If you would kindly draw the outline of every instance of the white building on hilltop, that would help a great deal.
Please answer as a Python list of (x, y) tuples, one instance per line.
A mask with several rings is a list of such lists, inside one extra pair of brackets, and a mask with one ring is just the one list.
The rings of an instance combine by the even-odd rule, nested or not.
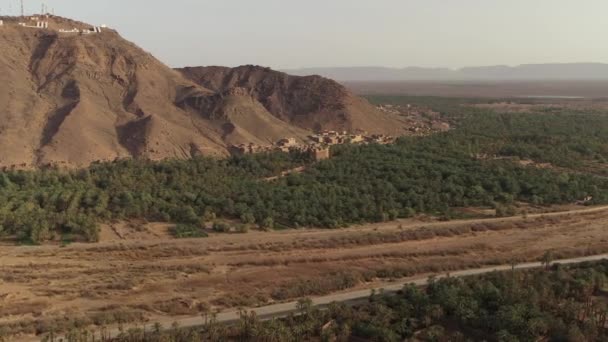
[(42, 29), (48, 29), (49, 25), (50, 24), (46, 21), (37, 21), (36, 24), (36, 26), (26, 24), (21, 22), (19, 25), (24, 27)]

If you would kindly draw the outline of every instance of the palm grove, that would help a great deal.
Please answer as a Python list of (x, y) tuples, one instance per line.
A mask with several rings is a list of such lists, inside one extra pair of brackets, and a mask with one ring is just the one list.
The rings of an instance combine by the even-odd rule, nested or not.
[[(83, 170), (63, 171), (50, 169), (34, 171), (7, 171), (0, 173), (0, 234), (36, 243), (65, 236), (95, 242), (98, 238), (98, 223), (111, 220), (132, 219), (179, 223), (184, 236), (196, 236), (192, 231), (216, 220), (226, 219), (264, 228), (300, 227), (318, 227), (335, 228), (355, 223), (384, 221), (425, 213), (451, 218), (455, 207), (480, 206), (495, 207), (500, 214), (514, 214), (513, 204), (520, 201), (541, 205), (572, 202), (591, 195), (595, 204), (608, 202), (608, 183), (601, 168), (608, 156), (608, 115), (599, 112), (549, 111), (542, 114), (502, 114), (439, 101), (436, 105), (443, 115), (456, 123), (456, 128), (448, 132), (425, 137), (405, 137), (390, 145), (341, 146), (334, 148), (332, 160), (314, 163), (305, 155), (294, 153), (273, 153), (222, 159), (202, 158), (156, 162), (140, 160), (127, 160), (96, 164)], [(270, 181), (265, 178), (305, 164), (307, 171)], [(524, 166), (517, 162), (517, 158), (552, 164), (550, 168)], [(409, 98), (382, 98), (377, 101), (414, 101)], [(496, 156), (492, 158), (479, 158), (480, 154)]]

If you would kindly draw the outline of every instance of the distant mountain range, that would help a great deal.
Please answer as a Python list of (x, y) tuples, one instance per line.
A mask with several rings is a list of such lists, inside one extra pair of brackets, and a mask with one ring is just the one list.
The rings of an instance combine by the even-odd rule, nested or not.
[(608, 64), (596, 63), (563, 63), (561, 64), (528, 64), (511, 67), (502, 65), (498, 66), (474, 67), (468, 67), (460, 69), (409, 67), (405, 68), (365, 67), (344, 67), (310, 68), (283, 70), (293, 75), (319, 75), (340, 81), (423, 81), (474, 80), (512, 80), (516, 81), (535, 80), (608, 80)]

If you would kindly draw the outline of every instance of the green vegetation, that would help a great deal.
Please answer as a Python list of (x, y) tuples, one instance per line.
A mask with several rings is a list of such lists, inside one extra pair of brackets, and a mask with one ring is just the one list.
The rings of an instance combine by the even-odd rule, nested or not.
[[(608, 115), (603, 113), (549, 110), (541, 114), (504, 114), (462, 106), (462, 101), (419, 98), (381, 98), (383, 102), (408, 103), (415, 100), (430, 103), (455, 125), (455, 130), (426, 137), (402, 138), (392, 145), (336, 146), (331, 160), (314, 163), (302, 154), (273, 153), (219, 160), (202, 158), (186, 161), (122, 161), (94, 165), (87, 169), (69, 172), (53, 170), (31, 171), (8, 171), (0, 173), (0, 235), (16, 236), (19, 240), (35, 244), (67, 235), (94, 242), (98, 239), (97, 224), (102, 221), (134, 218), (182, 224), (173, 231), (176, 236), (186, 237), (197, 233), (195, 228), (220, 219), (239, 220), (246, 226), (237, 226), (236, 231), (246, 231), (251, 224), (263, 229), (310, 226), (334, 228), (356, 223), (385, 221), (427, 212), (448, 219), (454, 216), (453, 207), (484, 206), (496, 208), (498, 215), (514, 215), (518, 201), (541, 205), (570, 203), (592, 196), (591, 204), (608, 203), (608, 180), (605, 176), (608, 153)], [(291, 174), (273, 181), (264, 181), (264, 178), (307, 164), (305, 172)], [(518, 163), (518, 158), (550, 163), (550, 167), (525, 166)]]
[[(608, 112), (599, 110), (590, 110), (570, 109), (563, 107), (537, 107), (533, 113), (498, 113), (487, 109), (473, 108), (472, 104), (494, 102), (512, 102), (513, 99), (504, 100), (440, 98), (436, 97), (380, 96), (374, 96), (369, 99), (376, 103), (387, 103), (396, 105), (415, 104), (431, 108), (443, 114), (444, 118), (456, 123), (457, 129), (447, 133), (447, 139), (453, 143), (461, 143), (463, 149), (470, 153), (483, 153), (492, 155), (516, 157), (523, 159), (531, 159), (538, 162), (548, 162), (555, 166), (589, 171), (585, 167), (597, 163), (605, 164), (608, 157)], [(601, 175), (608, 175), (608, 167), (601, 170)], [(518, 103), (525, 103), (525, 100), (518, 100)], [(527, 101), (534, 103), (533, 99)]]
[(226, 223), (221, 222), (217, 222), (213, 224), (213, 230), (216, 232), (224, 233), (228, 233), (231, 231), (231, 227)]
[[(432, 281), (424, 288), (408, 285), (395, 295), (378, 293), (370, 297), (367, 303), (351, 306), (333, 303), (326, 311), (313, 308), (310, 300), (300, 300), (297, 306), (300, 313), (280, 320), (262, 321), (252, 313), (243, 312), (239, 321), (233, 325), (223, 325), (216, 322), (213, 315), (204, 315), (208, 321), (203, 327), (194, 329), (181, 329), (176, 325), (164, 332), (159, 325), (152, 331), (130, 330), (114, 340), (119, 342), (160, 341), (333, 341), (401, 341), (413, 339), (420, 341), (603, 341), (608, 339), (606, 326), (608, 315), (608, 295), (606, 289), (608, 277), (608, 261), (570, 266), (555, 266), (548, 270), (509, 271), (464, 278), (448, 278)], [(74, 332), (75, 341), (87, 341), (86, 334)]]
[(171, 229), (171, 233), (177, 238), (197, 238), (206, 237), (209, 235), (204, 232), (202, 228), (198, 226), (190, 224), (178, 224)]
[(310, 162), (305, 155), (276, 153), (221, 160), (203, 158), (186, 161), (170, 161), (160, 162), (123, 160), (112, 163), (91, 165), (88, 169), (69, 172), (54, 170), (28, 171), (8, 171), (0, 173), (0, 235), (16, 235), (19, 240), (32, 243), (40, 243), (59, 235), (80, 236), (87, 241), (96, 241), (98, 237), (97, 222), (113, 219), (146, 218), (153, 221), (183, 223), (173, 231), (178, 236), (188, 231), (194, 231), (191, 226), (200, 226), (202, 221), (214, 220), (217, 213), (224, 216), (241, 217), (248, 222), (257, 220), (261, 223), (268, 219), (268, 215), (254, 217), (252, 210), (236, 202), (242, 193), (261, 186), (259, 179), (280, 173), (281, 170), (288, 169)]

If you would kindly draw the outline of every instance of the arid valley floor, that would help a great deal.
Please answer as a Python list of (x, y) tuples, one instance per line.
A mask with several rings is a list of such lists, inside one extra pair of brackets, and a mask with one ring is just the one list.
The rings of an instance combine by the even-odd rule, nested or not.
[(103, 227), (102, 241), (97, 244), (74, 244), (67, 246), (3, 246), (0, 252), (2, 260), (2, 281), (0, 285), (0, 323), (28, 333), (40, 332), (76, 319), (101, 324), (129, 323), (173, 319), (210, 310), (221, 310), (228, 307), (249, 307), (296, 298), (319, 295), (351, 289), (372, 287), (379, 282), (406, 276), (439, 274), (473, 267), (537, 260), (547, 251), (553, 251), (556, 258), (598, 254), (608, 251), (608, 232), (604, 228), (608, 218), (608, 207), (575, 207), (568, 211), (502, 218), (463, 220), (444, 222), (421, 218), (335, 230), (294, 230), (211, 236), (205, 239), (172, 239), (165, 231), (168, 226), (156, 224), (132, 225), (117, 224)]

